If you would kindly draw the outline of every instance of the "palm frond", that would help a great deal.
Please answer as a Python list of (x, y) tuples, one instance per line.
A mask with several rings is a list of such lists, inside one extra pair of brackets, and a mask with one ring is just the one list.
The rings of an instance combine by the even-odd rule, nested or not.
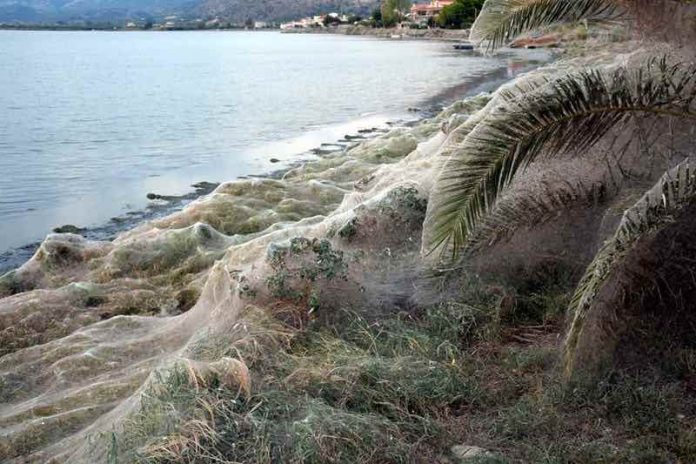
[(556, 23), (576, 22), (581, 20), (596, 21), (615, 21), (622, 17), (623, 13), (616, 0), (487, 0), (473, 26), (470, 35), (470, 40), (477, 43), (487, 42), (488, 49), (498, 48), (523, 33)]
[(501, 201), (492, 213), (486, 217), (470, 237), (466, 244), (464, 252), (468, 253), (494, 245), (509, 238), (516, 232), (525, 227), (537, 227), (558, 216), (560, 212), (583, 206), (588, 207), (602, 203), (616, 191), (616, 186), (607, 182), (597, 182), (589, 184), (582, 182), (561, 181), (560, 185), (547, 183), (538, 188), (531, 189), (516, 195), (508, 201)]
[(573, 368), (572, 356), (581, 336), (585, 321), (599, 293), (616, 268), (625, 258), (640, 239), (678, 220), (681, 212), (696, 201), (696, 170), (686, 162), (667, 172), (634, 206), (626, 211), (613, 237), (604, 244), (586, 271), (575, 292), (569, 307), (569, 312), (574, 318), (566, 339), (565, 350), (566, 372), (571, 372)]
[(446, 162), (434, 189), (432, 216), (428, 221), (427, 244), (431, 251), (450, 251), (454, 259), (465, 245), (479, 223), (492, 209), (500, 196), (520, 172), (544, 153), (549, 156), (570, 152), (581, 155), (600, 140), (614, 127), (633, 118), (648, 115), (696, 119), (696, 65), (668, 64), (667, 58), (648, 60), (643, 66), (619, 67), (613, 70), (597, 69), (574, 72), (549, 80), (536, 88), (521, 84), (507, 95), (472, 129)]

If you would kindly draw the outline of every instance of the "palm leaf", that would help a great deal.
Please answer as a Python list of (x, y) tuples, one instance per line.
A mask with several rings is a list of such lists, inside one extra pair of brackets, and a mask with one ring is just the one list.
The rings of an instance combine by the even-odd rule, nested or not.
[(613, 70), (597, 69), (570, 73), (535, 86), (521, 84), (507, 93), (468, 134), (446, 162), (436, 183), (432, 214), (427, 225), (428, 246), (431, 250), (450, 250), (454, 259), (467, 242), (478, 224), (494, 207), (499, 197), (519, 173), (543, 153), (552, 156), (569, 152), (582, 155), (614, 127), (635, 117), (651, 115), (696, 119), (696, 65), (670, 64), (664, 58), (660, 60), (650, 59), (643, 66), (617, 68)]
[(626, 211), (613, 237), (605, 243), (588, 268), (574, 294), (569, 307), (569, 312), (574, 318), (566, 340), (565, 346), (566, 372), (572, 372), (572, 357), (581, 336), (585, 321), (599, 293), (616, 268), (630, 252), (639, 240), (678, 220), (680, 213), (688, 206), (696, 202), (696, 171), (686, 161), (664, 175), (636, 204)]
[(616, 0), (487, 0), (483, 7), (472, 28), (470, 38), (475, 43), (487, 42), (489, 49), (498, 48), (523, 33), (556, 23), (575, 22), (580, 20), (597, 21), (613, 21), (622, 17), (622, 11), (619, 7)]
[(575, 207), (588, 207), (602, 203), (616, 191), (616, 185), (611, 185), (609, 178), (603, 181), (589, 184), (582, 182), (561, 181), (560, 185), (547, 183), (538, 188), (530, 189), (515, 195), (507, 201), (501, 201), (492, 213), (484, 219), (467, 241), (464, 251), (470, 253), (485, 247), (489, 247), (507, 239), (522, 228), (537, 227), (558, 216), (560, 212), (569, 210)]

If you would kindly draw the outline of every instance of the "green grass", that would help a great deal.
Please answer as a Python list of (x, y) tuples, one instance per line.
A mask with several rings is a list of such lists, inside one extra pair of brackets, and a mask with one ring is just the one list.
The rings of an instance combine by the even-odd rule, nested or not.
[[(694, 462), (694, 407), (696, 403), (681, 385), (647, 377), (618, 374), (592, 385), (567, 385), (558, 380), (555, 369), (545, 369), (517, 383), (517, 393), (513, 395), (499, 395), (495, 402), (476, 412), (469, 419), (477, 423), (480, 428), (477, 433), (480, 440), (495, 443), (510, 462), (522, 462), (570, 464), (597, 463), (659, 463)], [(512, 365), (520, 353), (506, 355), (502, 364)]]

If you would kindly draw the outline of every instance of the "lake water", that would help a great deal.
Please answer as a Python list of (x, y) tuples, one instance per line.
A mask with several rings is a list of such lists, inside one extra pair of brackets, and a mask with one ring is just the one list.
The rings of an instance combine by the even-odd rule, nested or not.
[[(177, 196), (191, 191), (191, 184), (201, 181), (220, 182), (248, 174), (270, 172), (324, 142), (331, 142), (362, 129), (409, 117), (406, 109), (444, 103), (510, 76), (520, 65), (509, 57), (490, 58), (461, 54), (445, 43), (418, 41), (386, 41), (367, 38), (324, 35), (283, 35), (273, 32), (46, 32), (0, 31), (0, 269), (15, 265), (32, 252), (32, 245), (56, 227), (64, 224), (113, 230), (125, 221), (110, 218), (147, 217), (137, 212), (147, 210), (147, 192)], [(282, 161), (272, 165), (270, 158)]]

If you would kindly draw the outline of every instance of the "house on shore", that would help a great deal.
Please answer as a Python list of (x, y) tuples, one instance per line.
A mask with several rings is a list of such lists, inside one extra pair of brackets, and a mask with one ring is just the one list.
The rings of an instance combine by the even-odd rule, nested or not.
[(281, 24), (280, 29), (284, 31), (298, 29), (323, 28), (326, 15), (314, 15), (316, 16), (304, 18), (299, 20)]
[(448, 6), (454, 3), (455, 0), (431, 0), (430, 3), (414, 3), (411, 8), (411, 21), (424, 24), (427, 23), (432, 19), (436, 19), (444, 7)]

